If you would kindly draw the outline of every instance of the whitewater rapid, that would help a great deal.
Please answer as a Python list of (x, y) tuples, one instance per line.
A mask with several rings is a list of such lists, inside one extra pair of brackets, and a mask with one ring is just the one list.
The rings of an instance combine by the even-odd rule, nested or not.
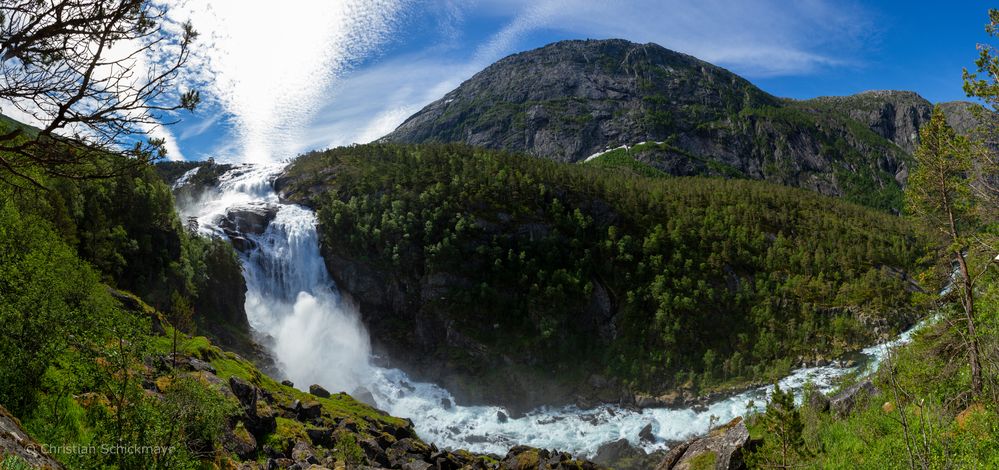
[[(374, 405), (392, 415), (411, 418), (420, 437), (443, 448), (462, 448), (475, 452), (504, 454), (511, 446), (521, 444), (594, 456), (601, 445), (623, 439), (649, 452), (665, 448), (671, 443), (707, 432), (712, 424), (724, 423), (749, 411), (749, 406), (765, 407), (770, 386), (752, 389), (698, 408), (633, 410), (608, 404), (585, 410), (572, 406), (540, 408), (515, 419), (502, 407), (488, 406), (441, 405), (456, 400), (448, 391), (433, 384), (413, 382), (402, 370), (378, 367), (372, 363), (370, 341), (356, 308), (343, 301), (320, 256), (316, 215), (306, 207), (281, 203), (273, 188), (273, 179), (281, 172), (282, 165), (239, 165), (221, 176), (218, 187), (194, 200), (177, 201), (184, 220), (197, 219), (200, 232), (215, 236), (227, 236), (221, 225), (228, 211), (251, 209), (274, 212), (273, 219), (260, 234), (244, 234), (252, 243), (250, 249), (240, 254), (247, 286), (246, 311), (251, 328), (269, 339), (268, 344), (283, 374), (303, 390), (316, 383), (332, 391), (344, 391), (360, 396), (371, 396)], [(809, 382), (820, 391), (831, 391), (839, 378), (854, 372), (869, 373), (877, 367), (889, 348), (909, 341), (918, 325), (890, 342), (865, 348), (856, 367), (823, 366), (797, 369), (779, 382), (782, 388), (801, 392)], [(640, 431), (650, 423), (656, 442), (644, 442), (639, 439)], [(177, 182), (180, 187), (197, 172), (196, 168)]]

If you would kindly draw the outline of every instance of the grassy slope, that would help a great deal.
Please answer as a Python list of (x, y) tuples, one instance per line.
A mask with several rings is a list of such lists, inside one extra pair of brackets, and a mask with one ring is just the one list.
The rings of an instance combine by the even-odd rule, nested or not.
[[(875, 468), (968, 468), (998, 468), (999, 464), (999, 390), (994, 373), (999, 362), (997, 335), (999, 331), (999, 283), (994, 277), (984, 282), (978, 319), (986, 369), (994, 372), (987, 374), (985, 393), (976, 401), (967, 394), (970, 378), (963, 344), (959, 306), (952, 302), (940, 309), (939, 318), (915, 336), (913, 342), (894, 351), (891, 357), (873, 378), (880, 393), (862, 402), (845, 418), (817, 410), (806, 403), (801, 409), (804, 424), (803, 437), (809, 455), (794, 455), (792, 460), (796, 468), (834, 469)], [(751, 420), (753, 438), (775, 439), (758, 420)], [(760, 468), (777, 459), (776, 454), (755, 455)], [(848, 379), (843, 386), (854, 383)]]

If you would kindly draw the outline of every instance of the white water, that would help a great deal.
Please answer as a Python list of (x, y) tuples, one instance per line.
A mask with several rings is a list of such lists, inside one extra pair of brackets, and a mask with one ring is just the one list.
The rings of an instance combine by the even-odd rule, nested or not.
[[(445, 448), (463, 448), (476, 452), (504, 453), (514, 444), (556, 449), (592, 456), (602, 444), (624, 438), (648, 451), (665, 448), (668, 442), (681, 440), (706, 432), (713, 421), (719, 424), (746, 413), (749, 403), (763, 407), (770, 387), (761, 387), (712, 403), (705, 409), (648, 409), (639, 411), (606, 405), (586, 411), (573, 406), (537, 409), (520, 418), (499, 422), (498, 413), (506, 411), (496, 406), (442, 406), (443, 400), (455, 401), (450, 393), (434, 384), (412, 382), (403, 371), (371, 365), (369, 337), (355, 308), (342, 302), (320, 256), (315, 214), (304, 207), (280, 204), (271, 184), (281, 166), (238, 166), (221, 178), (219, 188), (180, 210), (185, 217), (197, 217), (202, 232), (224, 236), (218, 224), (229, 208), (272, 205), (279, 207), (275, 218), (261, 235), (246, 235), (258, 245), (250, 253), (241, 255), (248, 288), (246, 310), (251, 328), (273, 338), (272, 351), (283, 373), (303, 390), (315, 382), (332, 391), (370, 391), (378, 407), (393, 415), (412, 419), (421, 438)], [(907, 342), (918, 325), (891, 342), (862, 350), (866, 360), (854, 368), (827, 366), (798, 369), (780, 381), (780, 387), (800, 392), (809, 381), (822, 391), (833, 390), (837, 379), (862, 367), (866, 373), (876, 368), (888, 347)], [(653, 443), (640, 443), (638, 433), (650, 423), (657, 440)]]

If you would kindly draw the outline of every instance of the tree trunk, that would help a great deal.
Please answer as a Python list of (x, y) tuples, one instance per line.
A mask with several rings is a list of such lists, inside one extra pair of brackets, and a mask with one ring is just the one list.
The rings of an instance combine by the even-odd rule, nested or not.
[(959, 251), (956, 254), (960, 267), (962, 282), (962, 303), (965, 313), (967, 325), (969, 358), (972, 380), (971, 388), (973, 399), (977, 399), (981, 394), (983, 388), (977, 335), (975, 324), (975, 318), (973, 286), (972, 280), (964, 254)]

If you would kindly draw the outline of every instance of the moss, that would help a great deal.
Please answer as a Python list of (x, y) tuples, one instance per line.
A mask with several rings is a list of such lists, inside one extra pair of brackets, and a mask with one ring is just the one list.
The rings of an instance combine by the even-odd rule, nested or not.
[[(223, 351), (219, 348), (213, 345), (209, 339), (203, 336), (187, 337), (187, 335), (178, 332), (176, 339), (176, 351), (180, 354), (194, 357), (206, 361), (210, 361), (223, 355)], [(168, 354), (174, 351), (174, 328), (166, 324), (164, 328), (166, 332), (164, 335), (151, 338), (150, 345), (153, 351), (160, 354)]]
[(334, 436), (335, 444), (335, 448), (334, 455), (337, 460), (352, 466), (364, 462), (365, 458), (365, 453), (358, 443), (354, 435), (343, 430), (338, 430)]
[(517, 470), (532, 470), (538, 468), (540, 461), (539, 453), (537, 449), (529, 449), (517, 455), (513, 468)]
[(698, 455), (690, 460), (689, 465), (690, 470), (709, 470), (714, 469), (717, 458), (716, 452), (709, 451)]
[(277, 426), (275, 431), (264, 437), (264, 444), (268, 445), (280, 453), (287, 453), (291, 451), (296, 441), (303, 440), (308, 442), (308, 438), (305, 425), (298, 421), (281, 417), (276, 417)]

